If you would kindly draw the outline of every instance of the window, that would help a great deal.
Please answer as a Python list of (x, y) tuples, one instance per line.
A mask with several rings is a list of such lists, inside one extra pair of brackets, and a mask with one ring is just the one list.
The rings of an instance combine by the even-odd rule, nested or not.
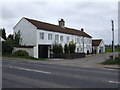
[(63, 36), (60, 36), (60, 42), (63, 42)]
[(59, 41), (59, 35), (55, 35), (55, 41)]
[(69, 37), (67, 37), (67, 43), (69, 43)]
[(79, 52), (79, 48), (77, 48), (77, 52)]
[(79, 43), (79, 38), (77, 38), (77, 43)]
[(48, 34), (48, 40), (52, 40), (52, 34)]
[(44, 39), (44, 33), (40, 33), (40, 39)]

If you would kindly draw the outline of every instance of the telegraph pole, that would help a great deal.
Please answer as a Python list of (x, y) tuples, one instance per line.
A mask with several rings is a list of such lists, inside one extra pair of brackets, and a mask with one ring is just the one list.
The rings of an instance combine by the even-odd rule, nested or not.
[(115, 50), (114, 45), (114, 22), (115, 21), (111, 20), (112, 24), (112, 39), (113, 37), (112, 43), (112, 47), (113, 57), (113, 59), (115, 55), (114, 54)]

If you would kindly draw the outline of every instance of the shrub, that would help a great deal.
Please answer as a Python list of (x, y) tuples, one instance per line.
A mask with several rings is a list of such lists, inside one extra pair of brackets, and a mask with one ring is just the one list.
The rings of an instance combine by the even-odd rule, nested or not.
[(18, 56), (29, 56), (28, 52), (24, 50), (17, 50), (19, 51), (15, 51), (13, 54), (13, 55)]
[(69, 47), (66, 43), (64, 46), (64, 51), (65, 53), (69, 53)]
[(63, 53), (63, 49), (61, 44), (59, 44), (55, 43), (54, 45), (53, 43), (53, 53), (55, 54), (59, 54)]
[(75, 50), (76, 46), (73, 42), (72, 40), (69, 44), (69, 47), (70, 53), (75, 53)]
[(12, 53), (13, 47), (13, 43), (11, 41), (7, 40), (8, 41), (3, 41), (2, 44), (2, 54), (8, 54)]

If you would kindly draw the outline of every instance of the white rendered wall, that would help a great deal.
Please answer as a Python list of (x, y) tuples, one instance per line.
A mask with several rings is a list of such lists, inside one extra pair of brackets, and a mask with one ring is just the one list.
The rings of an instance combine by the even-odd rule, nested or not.
[(14, 47), (14, 51), (13, 52), (20, 50), (24, 50), (28, 52), (29, 56), (35, 57), (34, 56), (33, 48), (24, 48)]
[(32, 45), (32, 46), (36, 45), (36, 27), (24, 18), (22, 18), (13, 29), (15, 35), (15, 31), (16, 33), (20, 30), (22, 41), (20, 44), (23, 45), (27, 45), (25, 46)]
[[(92, 50), (92, 38), (90, 38), (84, 37), (84, 41), (81, 39), (83, 39), (83, 36), (80, 36), (68, 34), (56, 32), (49, 31), (43, 30), (38, 29), (40, 30), (37, 30), (37, 34), (36, 32), (37, 36), (37, 45), (41, 44), (42, 46), (42, 44), (45, 45), (53, 45), (51, 44), (55, 43), (55, 35), (59, 35), (59, 42), (57, 43), (60, 43), (64, 48), (65, 43), (67, 43), (67, 37), (69, 37), (69, 42), (73, 40), (73, 41), (76, 45), (76, 49), (75, 52), (77, 52), (77, 48), (80, 48), (82, 48), (82, 50), (80, 49), (79, 50), (79, 52), (83, 52), (83, 43), (84, 42), (84, 51), (86, 54), (88, 49), (91, 54)], [(48, 40), (48, 35), (49, 33), (52, 34), (52, 40)], [(44, 39), (40, 39), (40, 33), (44, 33)], [(63, 42), (60, 42), (60, 36), (63, 36)], [(79, 42), (77, 42), (77, 40), (75, 39), (79, 38)]]

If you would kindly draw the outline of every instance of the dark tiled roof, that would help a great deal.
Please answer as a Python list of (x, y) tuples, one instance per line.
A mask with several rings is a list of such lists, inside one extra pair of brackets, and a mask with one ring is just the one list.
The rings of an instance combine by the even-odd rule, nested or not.
[(61, 28), (61, 27), (57, 25), (51, 24), (44, 22), (39, 21), (31, 19), (25, 18), (27, 20), (31, 23), (37, 27), (37, 29), (41, 29), (50, 31), (64, 33), (69, 34), (82, 36), (92, 38), (91, 36), (86, 33), (82, 31), (70, 28), (64, 27), (66, 28)]
[(95, 39), (97, 40), (92, 40), (92, 46), (99, 46), (99, 45), (102, 40), (103, 39)]

